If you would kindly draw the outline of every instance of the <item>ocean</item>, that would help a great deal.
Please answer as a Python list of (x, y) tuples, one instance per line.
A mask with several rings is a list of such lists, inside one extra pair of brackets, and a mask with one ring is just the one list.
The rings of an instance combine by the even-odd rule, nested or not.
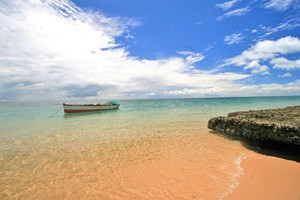
[(300, 105), (300, 97), (244, 97), (242, 98), (209, 98), (187, 99), (141, 100), (124, 100), (118, 101), (121, 105), (119, 110), (104, 111), (95, 113), (63, 114), (62, 102), (6, 102), (0, 103), (0, 199), (222, 199), (237, 186), (237, 178), (244, 172), (239, 163), (251, 153), (241, 142), (229, 139), (211, 132), (207, 127), (208, 120), (212, 117), (225, 115), (229, 112), (248, 110), (277, 108)]

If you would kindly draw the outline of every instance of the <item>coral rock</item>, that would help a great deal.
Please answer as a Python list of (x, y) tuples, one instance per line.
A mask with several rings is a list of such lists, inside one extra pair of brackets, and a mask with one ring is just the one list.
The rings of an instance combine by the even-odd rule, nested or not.
[(246, 111), (230, 113), (225, 117), (216, 117), (209, 120), (208, 124), (208, 128), (229, 135), (241, 136), (252, 139), (256, 140), (265, 141), (273, 141), (286, 143), (300, 146), (300, 106), (294, 106), (281, 109), (260, 110), (252, 111)]

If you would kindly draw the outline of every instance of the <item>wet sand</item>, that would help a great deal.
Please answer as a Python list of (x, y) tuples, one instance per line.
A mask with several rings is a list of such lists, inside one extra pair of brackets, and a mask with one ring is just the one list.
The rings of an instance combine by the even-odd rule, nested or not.
[(228, 200), (237, 200), (241, 199), (248, 200), (266, 200), (264, 199), (281, 200), (283, 199), (288, 200), (300, 200), (300, 162), (292, 161), (270, 156), (261, 155), (261, 154), (254, 153), (241, 162), (241, 166), (244, 170), (244, 174), (238, 179), (239, 185), (225, 199)]
[[(68, 140), (68, 132), (34, 141), (34, 145), (29, 146), (24, 142), (16, 141), (9, 152), (1, 154), (6, 149), (0, 150), (0, 199), (123, 199), (177, 199), (222, 199), (236, 187), (238, 178), (241, 174), (240, 161), (248, 151), (240, 142), (232, 141), (214, 134), (210, 134), (205, 125), (199, 135), (199, 125), (194, 126), (190, 125), (178, 130), (178, 126), (159, 126), (160, 133), (150, 128), (144, 129), (150, 131), (140, 136), (129, 137), (104, 143), (102, 138), (90, 140), (84, 137), (89, 134), (79, 135), (72, 135), (73, 138)], [(93, 132), (89, 132), (90, 137)]]

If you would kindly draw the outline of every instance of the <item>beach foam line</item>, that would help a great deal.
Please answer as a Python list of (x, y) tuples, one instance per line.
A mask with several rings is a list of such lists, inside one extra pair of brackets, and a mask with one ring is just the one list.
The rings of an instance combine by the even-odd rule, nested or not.
[(241, 167), (243, 168), (244, 174), (238, 178), (239, 185), (229, 194), (225, 198), (225, 200), (236, 200), (240, 199), (249, 200), (255, 199), (258, 200), (273, 199), (271, 200), (292, 199), (300, 199), (300, 192), (299, 188), (300, 182), (300, 163), (275, 157), (267, 156), (259, 154), (254, 152), (253, 154), (247, 157), (241, 163)]
[(252, 155), (252, 152), (250, 151), (244, 150), (240, 155), (235, 158), (234, 162), (235, 164), (237, 169), (236, 172), (232, 174), (232, 182), (229, 187), (226, 193), (225, 192), (223, 196), (221, 196), (221, 199), (223, 199), (225, 198), (230, 194), (238, 187), (239, 187), (239, 182), (240, 178), (244, 175), (244, 170), (242, 166), (241, 167), (242, 162), (250, 156)]

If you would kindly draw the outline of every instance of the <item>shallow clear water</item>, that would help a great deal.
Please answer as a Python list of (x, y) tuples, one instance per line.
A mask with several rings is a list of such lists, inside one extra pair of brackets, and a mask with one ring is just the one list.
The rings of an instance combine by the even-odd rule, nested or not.
[(238, 162), (250, 152), (238, 142), (226, 139), (217, 135), (211, 134), (207, 128), (207, 122), (210, 117), (224, 115), (229, 112), (242, 110), (276, 108), (296, 105), (300, 105), (300, 97), (263, 97), (259, 98), (235, 98), (160, 100), (136, 100), (120, 101), (121, 105), (120, 110), (105, 111), (96, 113), (63, 115), (62, 103), (53, 102), (41, 103), (0, 103), (0, 199), (99, 199), (221, 199), (236, 186), (236, 179), (242, 172)]

